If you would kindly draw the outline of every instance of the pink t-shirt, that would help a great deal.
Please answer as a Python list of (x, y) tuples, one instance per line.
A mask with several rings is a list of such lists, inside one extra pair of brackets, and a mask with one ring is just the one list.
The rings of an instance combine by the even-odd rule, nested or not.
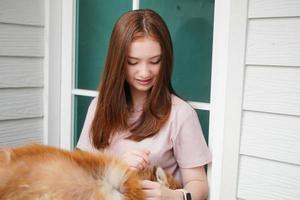
[[(169, 119), (156, 135), (138, 142), (125, 139), (128, 136), (129, 132), (123, 132), (118, 134), (112, 138), (110, 146), (104, 150), (118, 156), (123, 155), (126, 151), (133, 150), (142, 150), (147, 149), (151, 151), (149, 158), (151, 165), (156, 166), (160, 166), (168, 172), (174, 175), (179, 180), (181, 180), (179, 168), (190, 168), (202, 166), (211, 162), (211, 154), (205, 141), (197, 115), (194, 109), (186, 102), (174, 95), (172, 95), (172, 107)], [(90, 104), (82, 132), (78, 142), (77, 147), (83, 150), (92, 151), (90, 152), (97, 151), (92, 145), (89, 139), (89, 133), (91, 124), (95, 113), (97, 100), (95, 98)], [(140, 116), (136, 112), (129, 120), (133, 120)]]

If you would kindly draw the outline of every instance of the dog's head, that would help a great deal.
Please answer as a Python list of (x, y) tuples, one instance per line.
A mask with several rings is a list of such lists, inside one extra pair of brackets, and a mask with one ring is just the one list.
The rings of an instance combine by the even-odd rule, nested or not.
[(154, 181), (158, 182), (166, 187), (170, 188), (171, 189), (175, 189), (182, 188), (182, 185), (171, 175), (166, 172), (160, 167), (154, 167), (150, 168), (147, 168), (138, 172), (140, 178), (152, 181)]

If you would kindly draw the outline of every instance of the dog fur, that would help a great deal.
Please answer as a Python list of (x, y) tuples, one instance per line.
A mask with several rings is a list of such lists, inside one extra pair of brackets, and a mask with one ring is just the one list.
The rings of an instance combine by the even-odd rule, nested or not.
[(151, 168), (138, 172), (130, 170), (128, 166), (116, 157), (102, 153), (91, 153), (79, 150), (73, 151), (67, 151), (44, 145), (36, 145), (38, 144), (11, 149), (6, 149), (0, 150), (0, 199), (11, 200), (108, 200), (143, 200), (144, 196), (140, 184), (140, 180), (146, 179), (159, 182), (167, 187), (175, 189), (182, 186), (171, 176), (167, 174), (160, 168)]

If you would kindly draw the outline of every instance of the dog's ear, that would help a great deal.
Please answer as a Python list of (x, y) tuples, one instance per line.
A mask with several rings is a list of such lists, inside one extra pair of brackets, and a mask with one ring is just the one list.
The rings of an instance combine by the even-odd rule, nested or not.
[(11, 150), (9, 149), (0, 149), (0, 165), (3, 165), (8, 164), (11, 160)]
[(169, 188), (170, 185), (169, 184), (166, 173), (165, 172), (161, 167), (156, 167), (155, 170), (155, 174), (157, 181), (158, 182), (163, 185)]

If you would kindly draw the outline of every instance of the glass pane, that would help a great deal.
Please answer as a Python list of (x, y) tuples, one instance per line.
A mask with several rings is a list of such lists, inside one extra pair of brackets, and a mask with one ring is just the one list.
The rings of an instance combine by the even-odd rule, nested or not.
[(175, 62), (173, 76), (173, 85), (178, 94), (188, 100), (193, 101), (210, 102), (210, 92), (211, 70), (212, 47), (213, 29), (213, 16), (214, 0), (166, 0), (162, 1), (156, 0), (140, 0), (140, 7), (153, 9), (163, 17), (169, 28), (171, 33), (174, 46), (174, 50)]
[(75, 96), (74, 103), (74, 142), (74, 146), (76, 146), (78, 140), (84, 123), (87, 112), (89, 106), (91, 101), (92, 101), (93, 97)]
[(199, 119), (201, 124), (203, 133), (206, 141), (208, 145), (209, 126), (209, 111), (200, 110), (196, 110)]
[(111, 32), (114, 24), (121, 15), (132, 8), (132, 0), (109, 0), (111, 1), (103, 0), (77, 0), (77, 7), (76, 40), (77, 38), (76, 47), (76, 54), (75, 87), (82, 89), (96, 90), (98, 86), (100, 74), (105, 63), (105, 59)]

